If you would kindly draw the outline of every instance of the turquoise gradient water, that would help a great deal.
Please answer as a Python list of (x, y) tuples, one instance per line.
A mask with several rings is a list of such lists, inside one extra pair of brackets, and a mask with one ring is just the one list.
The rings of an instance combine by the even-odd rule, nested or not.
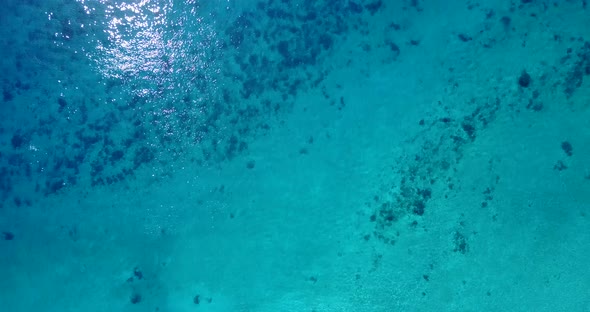
[(0, 113), (0, 311), (590, 311), (590, 144), (590, 12), (585, 1), (409, 1), (353, 0), (340, 1), (56, 0), (41, 1), (5, 0), (0, 11), (0, 65), (2, 88)]

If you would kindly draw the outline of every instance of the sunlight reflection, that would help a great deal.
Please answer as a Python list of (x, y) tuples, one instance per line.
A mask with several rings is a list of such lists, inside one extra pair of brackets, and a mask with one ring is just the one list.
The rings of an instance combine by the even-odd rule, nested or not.
[[(184, 3), (176, 3), (172, 0), (158, 1), (151, 0), (133, 1), (91, 0), (76, 0), (81, 4), (87, 14), (99, 12), (105, 16), (98, 16), (102, 21), (107, 40), (97, 40), (97, 53), (89, 53), (88, 57), (98, 61), (98, 68), (105, 78), (130, 79), (128, 78), (157, 79), (160, 84), (166, 80), (165, 74), (177, 71), (196, 71), (206, 66), (193, 58), (189, 66), (181, 66), (185, 59), (190, 59), (189, 55), (199, 51), (206, 50), (210, 47), (202, 46), (202, 42), (215, 42), (210, 40), (203, 41), (202, 39), (210, 39), (214, 32), (205, 25), (195, 10), (196, 6), (191, 0)], [(175, 5), (181, 7), (172, 12)], [(199, 65), (199, 69), (194, 66)]]
[(162, 35), (167, 22), (167, 12), (172, 9), (172, 3), (153, 3), (149, 0), (132, 3), (122, 2), (117, 4), (113, 1), (102, 0), (101, 3), (106, 5), (105, 12), (106, 26), (105, 30), (108, 34), (108, 43), (99, 42), (98, 49), (106, 55), (104, 68), (100, 68), (106, 77), (124, 78), (149, 73), (157, 74), (166, 69), (164, 62), (166, 43)]
[[(128, 103), (134, 102), (128, 99), (143, 99), (137, 102), (148, 104), (137, 106), (133, 104), (135, 109), (141, 110), (169, 135), (174, 134), (178, 116), (201, 118), (203, 103), (208, 103), (217, 92), (222, 70), (223, 38), (219, 38), (217, 27), (217, 15), (202, 11), (202, 7), (193, 0), (138, 0), (134, 1), (116, 0), (77, 0), (89, 20), (85, 21), (96, 26), (97, 30), (88, 42), (93, 48), (85, 51), (86, 55), (104, 79), (102, 83), (107, 87), (108, 97)], [(179, 102), (185, 105), (183, 110), (173, 109)]]

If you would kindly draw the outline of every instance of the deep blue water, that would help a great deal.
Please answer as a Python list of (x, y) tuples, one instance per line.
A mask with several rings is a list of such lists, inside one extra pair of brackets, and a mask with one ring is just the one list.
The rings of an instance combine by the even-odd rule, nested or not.
[(2, 93), (0, 109), (0, 311), (590, 311), (590, 229), (590, 11), (585, 1), (386, 1), (382, 0), (300, 1), (6, 0), (0, 12)]

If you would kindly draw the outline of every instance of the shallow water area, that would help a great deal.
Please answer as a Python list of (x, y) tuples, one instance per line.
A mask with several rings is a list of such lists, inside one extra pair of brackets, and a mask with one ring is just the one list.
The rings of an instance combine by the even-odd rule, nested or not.
[(5, 311), (441, 311), (589, 311), (590, 277), (585, 263), (590, 253), (590, 123), (590, 21), (585, 1), (393, 1), (371, 0), (323, 1), (228, 1), (8, 0), (0, 11), (2, 93), (0, 108), (0, 304)]

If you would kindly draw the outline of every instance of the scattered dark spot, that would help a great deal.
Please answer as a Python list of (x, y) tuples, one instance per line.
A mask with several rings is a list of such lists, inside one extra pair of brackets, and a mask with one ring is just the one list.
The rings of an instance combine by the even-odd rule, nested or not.
[(457, 231), (456, 231), (453, 238), (454, 243), (454, 247), (453, 251), (455, 252), (459, 252), (463, 254), (464, 254), (468, 251), (469, 247), (467, 242), (467, 238), (461, 233)]
[(130, 298), (130, 302), (133, 304), (137, 304), (137, 303), (141, 302), (142, 298), (142, 296), (138, 293), (133, 293)]
[(463, 124), (462, 122), (462, 128), (472, 141), (473, 140), (475, 139), (475, 128), (472, 124), (464, 122)]
[(317, 17), (317, 13), (315, 12), (308, 12), (306, 16), (301, 17), (303, 21), (311, 21), (316, 20)]
[(229, 140), (228, 144), (226, 148), (226, 157), (231, 160), (237, 153), (238, 149), (239, 143), (238, 137), (236, 135), (232, 135)]
[(12, 147), (15, 149), (20, 147), (23, 145), (24, 141), (24, 139), (22, 135), (18, 134), (14, 134), (11, 140)]
[(330, 49), (333, 45), (333, 40), (331, 36), (327, 34), (321, 34), (319, 38), (319, 42), (324, 49), (326, 50)]
[(525, 88), (529, 87), (529, 86), (531, 82), (531, 76), (524, 70), (523, 70), (518, 80), (518, 83), (521, 87)]
[(561, 143), (561, 147), (564, 152), (565, 152), (567, 156), (572, 156), (573, 154), (573, 150), (572, 145), (567, 141), (565, 141)]
[[(193, 303), (197, 305), (198, 305), (202, 302), (201, 298), (202, 299), (200, 295), (197, 295), (193, 297)], [(203, 298), (205, 299), (207, 303), (211, 303), (212, 302), (212, 298), (210, 297), (206, 297), (208, 298)]]
[(430, 188), (426, 188), (422, 189), (418, 189), (417, 191), (417, 194), (422, 197), (425, 201), (429, 200), (432, 196), (432, 192)]
[(58, 180), (51, 182), (47, 181), (46, 183), (47, 191), (48, 194), (52, 194), (55, 193), (61, 189), (65, 186), (65, 181), (62, 179), (58, 179)]
[(112, 153), (110, 158), (111, 162), (115, 162), (119, 160), (124, 156), (124, 152), (120, 150), (117, 150)]
[[(253, 55), (250, 55), (248, 60), (250, 65), (253, 66), (257, 66), (259, 62), (259, 59), (257, 55), (251, 54)], [(226, 102), (230, 99), (228, 98), (229, 94), (228, 91), (224, 92), (224, 98), (226, 98)], [(228, 93), (228, 96), (225, 96), (226, 93)]]
[(96, 177), (99, 174), (104, 170), (104, 166), (97, 161), (96, 160), (91, 163), (91, 175), (92, 177)]
[(425, 202), (422, 200), (415, 200), (414, 203), (412, 212), (417, 215), (421, 216), (424, 214), (426, 205), (425, 206)]
[(11, 232), (2, 232), (3, 239), (6, 240), (13, 240), (14, 238), (14, 234)]
[(510, 26), (511, 22), (511, 18), (507, 16), (503, 16), (500, 20), (500, 21), (505, 28), (508, 28)]
[(239, 48), (244, 40), (245, 35), (243, 29), (239, 27), (234, 27), (232, 28), (227, 30), (226, 34), (227, 33), (229, 37), (231, 45), (235, 48)]
[(315, 284), (316, 282), (317, 284), (317, 277), (313, 276), (311, 276), (310, 278), (309, 276), (309, 281), (310, 281)]
[(461, 33), (462, 34), (458, 34), (458, 38), (463, 42), (467, 42), (472, 40), (472, 37), (469, 36), (465, 34)]
[(6, 102), (11, 101), (14, 97), (14, 96), (9, 90), (5, 89), (3, 91), (3, 98), (4, 102)]
[(76, 225), (69, 227), (68, 228), (68, 235), (74, 242), (78, 241), (79, 237), (80, 236)]
[(277, 50), (285, 59), (289, 59), (290, 57), (289, 49), (289, 45), (287, 41), (283, 40), (284, 41), (280, 41), (277, 46)]
[(382, 2), (381, 0), (377, 0), (379, 1), (374, 1), (365, 5), (365, 8), (369, 11), (371, 15), (373, 15), (381, 8), (383, 3)]
[(394, 212), (389, 206), (389, 204), (385, 203), (383, 203), (379, 212), (379, 215), (380, 219), (385, 221), (385, 224), (390, 224), (398, 220), (398, 219)]
[(359, 4), (353, 1), (350, 1), (348, 6), (349, 10), (353, 13), (362, 13), (363, 9), (363, 7)]
[(155, 159), (155, 155), (153, 151), (149, 148), (144, 146), (136, 150), (135, 153), (133, 161), (134, 165), (134, 168), (138, 168), (141, 164), (148, 163), (154, 160)]
[(392, 50), (393, 57), (394, 59), (398, 57), (400, 55), (401, 51), (399, 47), (396, 43), (389, 41), (386, 42), (386, 43), (390, 48), (391, 52)]
[(75, 33), (73, 26), (68, 22), (64, 22), (66, 21), (62, 22), (62, 36), (66, 39), (72, 39)]
[(309, 151), (308, 150), (307, 148), (302, 148), (299, 150), (299, 154), (306, 155), (307, 155)]
[(374, 270), (378, 269), (381, 263), (383, 256), (382, 254), (375, 254), (373, 257), (373, 268)]
[(395, 30), (399, 30), (401, 29), (401, 25), (397, 24), (392, 22), (392, 23), (389, 24), (388, 27), (393, 29)]
[(542, 110), (544, 106), (542, 102), (537, 101), (533, 101), (533, 99), (530, 99), (528, 105), (525, 107), (528, 109), (530, 109), (536, 112), (538, 112)]
[(135, 267), (133, 273), (133, 274), (137, 279), (141, 280), (143, 278), (143, 274), (139, 268), (137, 267)]
[(427, 274), (423, 275), (423, 279), (428, 282), (429, 280), (429, 275), (425, 275)]
[(21, 154), (13, 154), (8, 157), (8, 161), (9, 165), (16, 167), (20, 167), (25, 164), (24, 163), (23, 155)]
[(583, 81), (583, 73), (581, 69), (577, 67), (568, 75), (568, 76), (565, 83), (565, 89), (564, 91), (568, 98), (572, 96), (575, 91), (582, 85)]
[(254, 160), (249, 160), (246, 165), (246, 166), (248, 169), (252, 169), (254, 168), (256, 163), (255, 162)]
[(57, 100), (59, 107), (59, 112), (62, 112), (63, 110), (67, 105), (67, 103), (65, 99), (61, 97)]

